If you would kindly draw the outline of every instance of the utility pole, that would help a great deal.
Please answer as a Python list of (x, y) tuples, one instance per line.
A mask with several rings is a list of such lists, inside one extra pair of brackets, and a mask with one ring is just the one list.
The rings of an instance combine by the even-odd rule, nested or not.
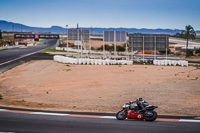
[(166, 37), (166, 61), (167, 59), (168, 50), (167, 52), (168, 49), (168, 37)]
[(104, 39), (104, 31), (103, 34), (103, 53), (106, 58), (105, 50)]
[(82, 34), (82, 28), (81, 31), (81, 57), (82, 59), (82, 55), (83, 51), (82, 53), (83, 50), (82, 46), (83, 48), (82, 44), (83, 40), (82, 42), (83, 39)]
[(117, 56), (116, 45), (116, 31), (114, 31), (114, 52), (115, 56)]
[(79, 27), (77, 22), (77, 33), (78, 31), (77, 36), (77, 40), (78, 50), (79, 52)]
[[(14, 45), (15, 44), (15, 40), (14, 38), (12, 44)], [(12, 25), (13, 27), (13, 36), (14, 34), (14, 24)]]
[(156, 60), (156, 36), (154, 36), (154, 60)]
[[(91, 46), (90, 37), (91, 33), (90, 32), (93, 32), (91, 31), (89, 31), (89, 45), (90, 53), (90, 57), (91, 55)], [(91, 29), (92, 30), (92, 26)]]
[(68, 53), (68, 36), (69, 38), (68, 33), (68, 25), (66, 25), (66, 29), (67, 39), (67, 55)]
[(143, 63), (144, 61), (144, 34), (143, 36)]

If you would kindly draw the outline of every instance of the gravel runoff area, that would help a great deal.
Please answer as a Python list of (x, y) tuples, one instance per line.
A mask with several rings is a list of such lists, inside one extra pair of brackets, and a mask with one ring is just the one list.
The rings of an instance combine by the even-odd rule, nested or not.
[(149, 102), (152, 105), (158, 106), (157, 112), (161, 115), (181, 115), (200, 116), (200, 68), (191, 66), (187, 67), (173, 66), (136, 65), (112, 65), (108, 66), (82, 65), (71, 65), (59, 63), (54, 61), (45, 60), (43, 61), (31, 61), (16, 67), (4, 73), (0, 74), (0, 94), (4, 97), (0, 101), (0, 106), (6, 106), (30, 108), (36, 109), (68, 111), (98, 112), (115, 113), (120, 110), (123, 104), (129, 101), (134, 100), (138, 97), (143, 97), (145, 101)]

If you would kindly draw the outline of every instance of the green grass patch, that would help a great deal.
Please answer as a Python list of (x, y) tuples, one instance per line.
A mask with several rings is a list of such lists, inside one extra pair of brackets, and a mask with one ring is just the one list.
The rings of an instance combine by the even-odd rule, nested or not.
[(8, 48), (0, 49), (0, 51), (11, 50), (12, 49), (16, 49), (20, 47), (16, 47), (14, 48)]
[(48, 49), (50, 49), (54, 50), (55, 48), (59, 46), (59, 39), (56, 44), (53, 46)]
[(200, 38), (196, 39), (194, 40), (200, 42)]
[(39, 45), (44, 44), (42, 43), (46, 40), (44, 39), (40, 41), (39, 44)]
[(32, 60), (26, 60), (25, 62), (27, 63), (31, 61)]
[(67, 39), (61, 39), (60, 42), (67, 41)]
[(52, 49), (46, 49), (39, 52), (43, 53), (54, 52), (65, 52), (67, 51), (63, 51)]
[(10, 50), (8, 49), (10, 48), (6, 48), (4, 49), (0, 49), (0, 51)]
[[(55, 52), (67, 52), (67, 51), (59, 50), (55, 50), (55, 48), (59, 46), (59, 39), (56, 44), (53, 46), (47, 49), (40, 51), (42, 53)], [(78, 53), (73, 51), (68, 51), (69, 54), (70, 53)], [(64, 39), (63, 38), (63, 40), (64, 40)]]
[[(60, 50), (50, 49), (46, 49), (39, 52), (43, 53), (56, 52), (66, 52), (67, 54), (67, 51)], [(78, 52), (68, 51), (68, 53), (76, 53)]]

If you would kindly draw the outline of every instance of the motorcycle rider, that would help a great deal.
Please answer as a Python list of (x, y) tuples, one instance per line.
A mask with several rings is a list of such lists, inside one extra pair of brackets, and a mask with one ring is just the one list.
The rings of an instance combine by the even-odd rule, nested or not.
[(142, 111), (146, 111), (145, 107), (149, 105), (146, 101), (142, 100), (144, 99), (140, 97), (136, 99), (136, 102), (138, 106), (141, 110)]
[(135, 100), (137, 101), (133, 101), (129, 103), (131, 104), (136, 103), (137, 105), (140, 109), (140, 111), (144, 112), (143, 111), (145, 112), (146, 111), (145, 107), (149, 105), (146, 101), (142, 100), (144, 99), (140, 97)]

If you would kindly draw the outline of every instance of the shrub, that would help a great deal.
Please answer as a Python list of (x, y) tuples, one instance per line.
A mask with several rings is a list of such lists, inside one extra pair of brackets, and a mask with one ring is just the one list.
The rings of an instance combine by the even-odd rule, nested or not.
[(0, 100), (4, 98), (3, 97), (0, 93)]
[(194, 56), (193, 51), (193, 50), (188, 49), (187, 52), (188, 58), (190, 56)]
[(91, 50), (95, 50), (95, 48), (93, 47), (91, 47)]
[[(105, 50), (109, 51), (113, 51), (114, 49), (114, 44), (111, 46), (110, 46), (106, 44), (107, 45), (103, 45), (105, 46)], [(123, 46), (116, 46), (116, 50), (119, 51), (125, 51), (125, 45)], [(96, 49), (98, 50), (103, 50), (103, 46), (102, 46), (98, 48)]]
[(197, 54), (200, 54), (200, 49), (198, 49), (194, 52)]
[[(160, 54), (166, 54), (166, 50), (162, 50), (164, 51), (159, 51)], [(171, 52), (171, 50), (169, 48), (167, 51), (167, 54), (170, 54)]]

